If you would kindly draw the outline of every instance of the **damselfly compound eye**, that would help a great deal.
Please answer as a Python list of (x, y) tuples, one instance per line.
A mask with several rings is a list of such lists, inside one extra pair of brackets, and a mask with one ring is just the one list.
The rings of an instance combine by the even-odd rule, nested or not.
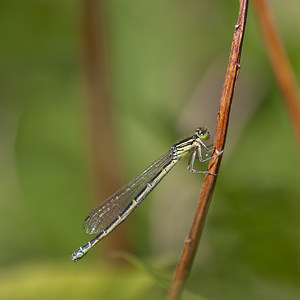
[(199, 128), (195, 131), (196, 135), (198, 135), (200, 139), (208, 139), (210, 136), (210, 134), (207, 128), (201, 128), (203, 127)]

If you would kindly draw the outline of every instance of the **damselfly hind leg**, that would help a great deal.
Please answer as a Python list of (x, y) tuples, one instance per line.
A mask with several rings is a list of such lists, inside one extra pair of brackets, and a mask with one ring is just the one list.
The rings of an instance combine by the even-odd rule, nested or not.
[[(204, 162), (210, 160), (212, 158), (220, 156), (223, 152), (223, 150), (219, 151), (221, 150), (215, 149), (216, 154), (212, 156), (205, 159), (202, 158), (202, 152), (200, 144), (196, 149), (197, 149), (197, 151), (198, 157), (200, 162)], [(214, 149), (213, 147), (211, 150), (210, 148), (208, 152), (212, 152)], [(208, 154), (207, 154), (204, 156), (208, 156)]]
[(208, 171), (203, 171), (194, 169), (194, 164), (197, 153), (197, 150), (195, 149), (192, 154), (189, 161), (187, 168), (190, 172), (197, 173), (201, 173), (205, 174), (210, 173), (208, 174), (217, 175), (213, 173)]
[[(203, 171), (194, 169), (194, 164), (196, 156), (198, 156), (200, 162), (204, 162), (209, 160), (212, 158), (219, 156), (223, 153), (223, 149), (222, 151), (216, 150), (217, 154), (212, 156), (208, 158), (203, 159), (202, 155), (201, 146), (199, 145), (198, 147), (194, 149), (190, 158), (187, 168), (188, 170), (194, 173), (201, 173), (215, 175), (215, 176), (218, 175), (209, 171)], [(210, 153), (213, 149), (208, 149)], [(208, 154), (204, 155), (207, 156)]]

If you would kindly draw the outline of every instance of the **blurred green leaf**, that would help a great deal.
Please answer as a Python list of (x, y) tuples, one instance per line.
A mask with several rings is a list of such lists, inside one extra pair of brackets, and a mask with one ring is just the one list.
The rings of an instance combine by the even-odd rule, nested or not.
[[(134, 265), (142, 269), (113, 272), (110, 266), (98, 267), (96, 257), (110, 239), (114, 239), (114, 233), (79, 264), (65, 264), (73, 250), (91, 238), (81, 228), (82, 221), (92, 207), (90, 186), (88, 117), (84, 100), (86, 92), (81, 62), (80, 2), (68, 1), (25, 1), (0, 1), (0, 33), (2, 40), (0, 51), (0, 140), (1, 148), (0, 165), (0, 238), (2, 246), (0, 250), (0, 298), (9, 299), (164, 299), (165, 293), (159, 286), (168, 286), (168, 276), (145, 262), (145, 257), (172, 257), (175, 264), (190, 224), (201, 186), (202, 177), (186, 172), (185, 160), (170, 174), (129, 219), (135, 256), (126, 258)], [(299, 233), (300, 160), (293, 132), (268, 63), (260, 33), (250, 6), (241, 62), (241, 67), (221, 169), (197, 257), (186, 287), (192, 297), (199, 294), (208, 299), (276, 299), (300, 299)], [(178, 140), (191, 132), (195, 126), (209, 124), (212, 134), (239, 1), (125, 1), (112, 0), (101, 9), (105, 18), (112, 96), (112, 112), (124, 183), (134, 177)], [(294, 69), (296, 78), (300, 79), (299, 24), (299, 0), (290, 0), (288, 6), (274, 0), (271, 5)], [(54, 265), (45, 263), (50, 258)]]

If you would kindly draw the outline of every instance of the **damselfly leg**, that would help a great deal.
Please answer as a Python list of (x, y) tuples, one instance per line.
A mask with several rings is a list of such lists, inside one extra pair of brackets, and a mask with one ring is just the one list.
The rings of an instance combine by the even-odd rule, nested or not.
[[(219, 150), (217, 154), (204, 159), (203, 160), (202, 151), (202, 146), (207, 152), (211, 152), (215, 149), (214, 148), (210, 149), (205, 146), (204, 148), (202, 143), (195, 147), (190, 158), (187, 168), (190, 171), (194, 173), (198, 173), (209, 174), (216, 176), (217, 174), (211, 172), (207, 170), (207, 171), (198, 170), (194, 168), (194, 163), (197, 156), (200, 162), (204, 162), (209, 160), (212, 158), (219, 156), (224, 152)], [(204, 155), (207, 156), (208, 154)]]

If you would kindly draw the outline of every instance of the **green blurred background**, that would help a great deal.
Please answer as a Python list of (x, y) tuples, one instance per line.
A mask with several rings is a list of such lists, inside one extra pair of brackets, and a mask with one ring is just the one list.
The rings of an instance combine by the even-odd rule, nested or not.
[[(89, 240), (81, 227), (82, 221), (95, 204), (93, 200), (89, 124), (82, 56), (82, 34), (81, 21), (83, 1), (0, 1), (0, 147), (0, 299), (163, 299), (165, 292), (160, 275), (170, 278), (182, 248), (199, 195), (203, 176), (186, 172), (187, 160), (182, 161), (126, 222), (127, 242), (133, 257), (123, 254), (113, 257), (114, 247), (109, 246), (115, 232), (75, 265), (69, 257), (74, 250)], [(186, 288), (192, 293), (185, 298), (200, 295), (206, 299), (300, 299), (300, 165), (296, 142), (267, 58), (253, 11), (250, 5), (242, 55), (241, 70), (233, 103), (227, 142), (216, 188), (194, 266)], [(238, 1), (111, 1), (100, 4), (105, 20), (113, 128), (108, 128), (115, 136), (120, 181), (124, 184), (139, 173), (180, 138), (190, 135), (196, 127), (206, 125), (214, 133), (219, 100), (238, 10)], [(281, 1), (270, 1), (298, 82), (300, 75), (300, 4), (299, 0)]]

